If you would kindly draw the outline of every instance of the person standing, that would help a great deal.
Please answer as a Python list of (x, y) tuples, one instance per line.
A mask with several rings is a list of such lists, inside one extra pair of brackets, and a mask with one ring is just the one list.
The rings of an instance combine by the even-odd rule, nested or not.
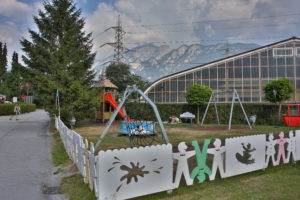
[(14, 107), (14, 116), (13, 114), (10, 118), (11, 121), (13, 117), (15, 117), (17, 121), (18, 120), (20, 119), (18, 117), (21, 113), (21, 108), (19, 104), (16, 104)]

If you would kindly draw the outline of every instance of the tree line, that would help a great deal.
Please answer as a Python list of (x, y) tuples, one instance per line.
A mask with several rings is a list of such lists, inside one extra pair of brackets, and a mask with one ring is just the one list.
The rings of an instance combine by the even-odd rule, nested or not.
[[(30, 39), (22, 38), (20, 41), (23, 53), (22, 59), (24, 66), (19, 63), (18, 53), (14, 52), (12, 58), (11, 71), (7, 71), (7, 49), (5, 44), (0, 43), (0, 78), (1, 82), (0, 89), (0, 93), (5, 93), (8, 97), (19, 96), (24, 91), (20, 84), (28, 81), (34, 94), (37, 103), (45, 108), (51, 114), (56, 114), (57, 112), (55, 104), (56, 100), (56, 91), (59, 91), (61, 110), (61, 117), (66, 123), (73, 116), (79, 120), (92, 115), (100, 101), (99, 92), (93, 86), (96, 75), (91, 69), (95, 59), (96, 53), (92, 51), (93, 44), (92, 33), (88, 33), (84, 30), (85, 20), (81, 15), (81, 10), (76, 8), (76, 3), (72, 0), (52, 0), (43, 4), (43, 9), (38, 12), (37, 16), (33, 17), (34, 21), (37, 26), (37, 31), (29, 29)], [(128, 84), (135, 84), (143, 89), (147, 83), (140, 77), (131, 73), (129, 65), (122, 63), (113, 63), (107, 69), (106, 75), (114, 84), (118, 86), (118, 92), (123, 93)]]

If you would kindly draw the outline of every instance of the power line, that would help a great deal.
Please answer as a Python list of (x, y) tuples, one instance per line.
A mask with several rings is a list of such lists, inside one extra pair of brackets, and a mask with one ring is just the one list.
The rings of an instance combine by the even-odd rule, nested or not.
[(191, 40), (178, 40), (160, 41), (140, 42), (127, 42), (123, 44), (140, 44), (138, 45), (145, 44), (170, 44), (175, 43), (173, 44), (180, 43), (197, 43), (214, 42), (222, 42), (235, 41), (239, 41), (256, 40), (260, 40), (284, 38), (292, 37), (290, 36), (271, 36), (269, 37), (263, 37), (245, 38), (239, 38), (233, 39), (235, 38), (229, 39), (209, 39)]
[(256, 20), (273, 18), (284, 17), (296, 16), (300, 16), (300, 13), (291, 13), (289, 14), (274, 15), (268, 16), (261, 16), (246, 18), (233, 18), (223, 19), (209, 20), (205, 20), (190, 22), (186, 22), (168, 23), (154, 24), (142, 25), (144, 24), (136, 25), (124, 25), (124, 27), (139, 27), (137, 26), (145, 27), (162, 26), (172, 26), (188, 24), (197, 24), (206, 23), (223, 22), (237, 21), (250, 20)]
[[(199, 62), (189, 62), (185, 63), (179, 62), (165, 62), (162, 64), (182, 64), (180, 65), (187, 64), (207, 64), (205, 63), (200, 62), (202, 63)], [(131, 62), (127, 62), (125, 63), (132, 64), (140, 64), (143, 62), (132, 61)], [(107, 64), (109, 62), (105, 62), (105, 63), (100, 64), (97, 66), (102, 66), (103, 64), (103, 66)]]
[[(214, 30), (223, 30), (240, 29), (250, 29), (260, 27), (266, 28), (264, 27), (280, 26), (293, 25), (300, 24), (300, 22), (294, 22), (292, 23), (285, 23), (267, 24), (263, 24), (258, 26), (258, 25), (253, 26), (249, 26), (239, 27), (241, 26), (235, 27), (228, 27), (214, 28)], [(161, 32), (170, 33), (188, 32), (198, 32), (205, 31), (205, 28), (200, 28), (202, 29), (195, 29), (189, 30), (191, 29), (172, 30), (155, 30), (151, 31), (137, 32), (126, 32), (129, 34), (138, 34), (155, 33), (159, 33), (157, 32), (163, 33)]]
[[(246, 18), (234, 18), (222, 19), (210, 20), (206, 20), (190, 22), (186, 22), (168, 23), (154, 24), (150, 24), (128, 25), (124, 25), (124, 27), (145, 27), (164, 26), (168, 26), (175, 25), (173, 26), (179, 25), (198, 24), (205, 23), (224, 22), (236, 21), (251, 20), (256, 20), (274, 18), (285, 17), (296, 16), (300, 16), (300, 13), (291, 13), (287, 14), (275, 15), (266, 16), (262, 16)], [(94, 36), (93, 38), (96, 38), (101, 35), (105, 33), (105, 31), (102, 31)]]

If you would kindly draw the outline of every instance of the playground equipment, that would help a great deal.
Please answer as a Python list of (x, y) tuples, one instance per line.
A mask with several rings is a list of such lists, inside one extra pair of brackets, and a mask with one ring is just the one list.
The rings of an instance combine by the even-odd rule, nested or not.
[[(108, 132), (111, 126), (117, 115), (120, 111), (122, 108), (127, 130), (127, 132), (129, 137), (130, 145), (131, 147), (138, 146), (144, 146), (151, 145), (154, 141), (159, 142), (157, 138), (159, 134), (147, 134), (148, 130), (143, 128), (147, 125), (148, 126), (147, 122), (146, 122), (142, 120), (141, 119), (139, 124), (135, 123), (135, 121), (128, 118), (127, 115), (125, 108), (125, 103), (128, 98), (132, 93), (136, 93), (140, 95), (145, 101), (147, 103), (150, 105), (154, 113), (157, 120), (158, 124), (160, 127), (162, 139), (165, 144), (168, 144), (169, 142), (168, 138), (157, 108), (155, 104), (140, 90), (134, 85), (132, 86), (128, 86), (124, 94), (121, 102), (114, 111), (106, 125), (106, 126), (100, 137), (100, 140), (96, 143), (95, 148), (97, 149), (101, 143), (101, 142)], [(154, 131), (154, 126), (153, 129)]]
[(217, 95), (222, 95), (228, 93), (232, 93), (232, 97), (231, 106), (230, 114), (228, 126), (228, 130), (231, 130), (232, 117), (233, 113), (233, 107), (236, 100), (238, 101), (241, 107), (246, 120), (250, 129), (252, 129), (251, 125), (245, 111), (238, 95), (237, 91), (235, 89), (231, 91), (219, 92), (213, 92), (211, 95), (207, 106), (201, 123), (201, 126), (203, 126), (204, 121), (206, 117), (207, 112), (211, 103), (214, 103), (215, 113), (216, 111), (217, 122), (219, 126), (220, 124), (219, 117), (216, 102), (216, 98), (219, 96)]
[(128, 120), (128, 123), (124, 122), (121, 123), (121, 133), (125, 135), (127, 135), (129, 130), (131, 135), (144, 135), (155, 134), (155, 123), (153, 122), (143, 121), (139, 120), (139, 121), (132, 120)]
[[(102, 120), (103, 122), (110, 119), (114, 111), (118, 106), (118, 105), (115, 101), (116, 96), (116, 92), (117, 86), (116, 86), (108, 79), (104, 78), (102, 81), (94, 86), (95, 87), (103, 88), (103, 89), (100, 94), (101, 102), (101, 103), (98, 110), (96, 111), (95, 115), (95, 119), (98, 120)], [(122, 110), (120, 110), (119, 113), (122, 118), (124, 118), (124, 114)]]
[(287, 110), (287, 114), (284, 114), (283, 117), (284, 122), (286, 126), (295, 127), (300, 127), (300, 104), (287, 104), (288, 109)]

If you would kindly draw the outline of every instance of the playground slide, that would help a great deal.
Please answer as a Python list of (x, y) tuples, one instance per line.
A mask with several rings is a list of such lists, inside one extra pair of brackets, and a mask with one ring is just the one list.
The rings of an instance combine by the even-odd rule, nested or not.
[[(116, 109), (118, 106), (118, 105), (114, 100), (112, 94), (108, 94), (110, 93), (106, 94), (105, 93), (104, 100), (108, 102)], [(122, 118), (124, 118), (124, 114), (122, 109), (120, 109), (119, 114)], [(128, 120), (130, 120), (132, 119), (128, 117)]]

